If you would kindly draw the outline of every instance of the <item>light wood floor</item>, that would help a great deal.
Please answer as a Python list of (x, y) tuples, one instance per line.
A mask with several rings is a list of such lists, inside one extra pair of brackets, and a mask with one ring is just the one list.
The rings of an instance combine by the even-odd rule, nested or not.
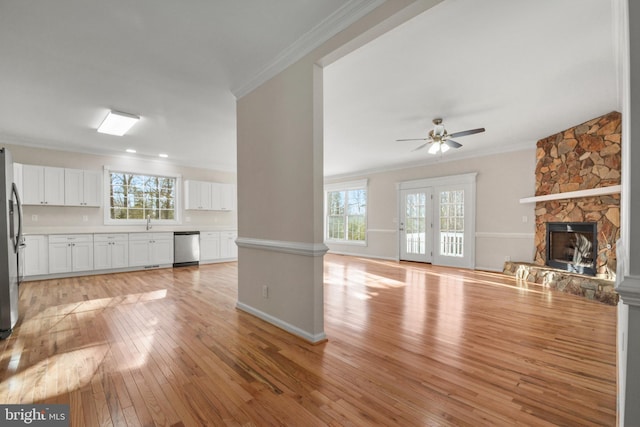
[(325, 328), (329, 341), (315, 347), (236, 309), (237, 265), (233, 263), (25, 283), (21, 288), (21, 322), (10, 338), (0, 343), (0, 403), (69, 403), (73, 426), (264, 426), (279, 425), (298, 426), (449, 425), (614, 426), (616, 421), (615, 309), (496, 274), (329, 255), (325, 257)]

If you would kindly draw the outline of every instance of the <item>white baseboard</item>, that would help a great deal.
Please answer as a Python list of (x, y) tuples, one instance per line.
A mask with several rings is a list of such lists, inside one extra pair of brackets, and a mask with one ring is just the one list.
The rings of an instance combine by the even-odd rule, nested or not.
[(324, 332), (317, 334), (312, 334), (269, 314), (243, 303), (238, 301), (236, 304), (236, 308), (242, 311), (244, 311), (257, 317), (288, 332), (305, 340), (313, 344), (319, 343), (326, 340), (327, 338)]

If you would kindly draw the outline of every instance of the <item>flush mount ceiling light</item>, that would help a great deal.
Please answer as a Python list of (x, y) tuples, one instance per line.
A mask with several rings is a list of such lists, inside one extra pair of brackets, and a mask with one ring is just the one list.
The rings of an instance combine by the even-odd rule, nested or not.
[(111, 110), (97, 129), (98, 132), (119, 136), (123, 136), (140, 118), (139, 116)]
[(125, 151), (128, 153), (133, 153), (131, 154), (138, 152), (134, 149), (126, 149)]
[(161, 153), (160, 152), (159, 157), (164, 158), (168, 158), (168, 154), (164, 153)]

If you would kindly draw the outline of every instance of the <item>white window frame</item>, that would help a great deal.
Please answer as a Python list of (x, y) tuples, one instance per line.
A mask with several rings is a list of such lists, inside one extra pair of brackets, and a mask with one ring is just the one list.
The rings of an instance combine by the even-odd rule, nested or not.
[(138, 225), (146, 225), (146, 219), (112, 219), (110, 216), (111, 207), (110, 202), (110, 188), (111, 184), (110, 175), (111, 172), (127, 173), (138, 175), (143, 175), (173, 178), (176, 180), (175, 187), (175, 205), (174, 219), (169, 220), (165, 219), (151, 219), (151, 225), (182, 225), (182, 202), (182, 176), (179, 174), (153, 171), (135, 170), (125, 167), (120, 168), (118, 167), (104, 166), (103, 183), (105, 190), (103, 194), (104, 225), (119, 225), (123, 226)]
[[(368, 186), (368, 179), (352, 181), (328, 184), (325, 184), (324, 189), (324, 228), (323, 233), (324, 241), (329, 244), (339, 244), (359, 246), (367, 246), (368, 234), (369, 193)], [(342, 191), (351, 191), (353, 190), (365, 190), (366, 194), (366, 205), (364, 217), (365, 227), (365, 239), (361, 241), (359, 240), (335, 239), (331, 239), (327, 238), (327, 233), (328, 227), (327, 223), (329, 207), (327, 201), (329, 192)]]

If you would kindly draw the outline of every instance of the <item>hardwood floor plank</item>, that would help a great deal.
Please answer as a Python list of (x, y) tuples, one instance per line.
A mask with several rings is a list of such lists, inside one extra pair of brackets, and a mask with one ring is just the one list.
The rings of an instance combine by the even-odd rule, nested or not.
[(399, 426), (562, 425), (615, 425), (616, 415), (616, 309), (495, 273), (331, 255), (325, 256), (325, 328), (329, 341), (314, 346), (235, 308), (237, 293), (237, 263), (228, 263), (23, 283), (20, 289), (21, 319), (10, 338), (0, 343), (0, 401), (8, 403), (69, 403), (72, 426), (266, 426), (271, 425), (338, 426), (393, 425)]

